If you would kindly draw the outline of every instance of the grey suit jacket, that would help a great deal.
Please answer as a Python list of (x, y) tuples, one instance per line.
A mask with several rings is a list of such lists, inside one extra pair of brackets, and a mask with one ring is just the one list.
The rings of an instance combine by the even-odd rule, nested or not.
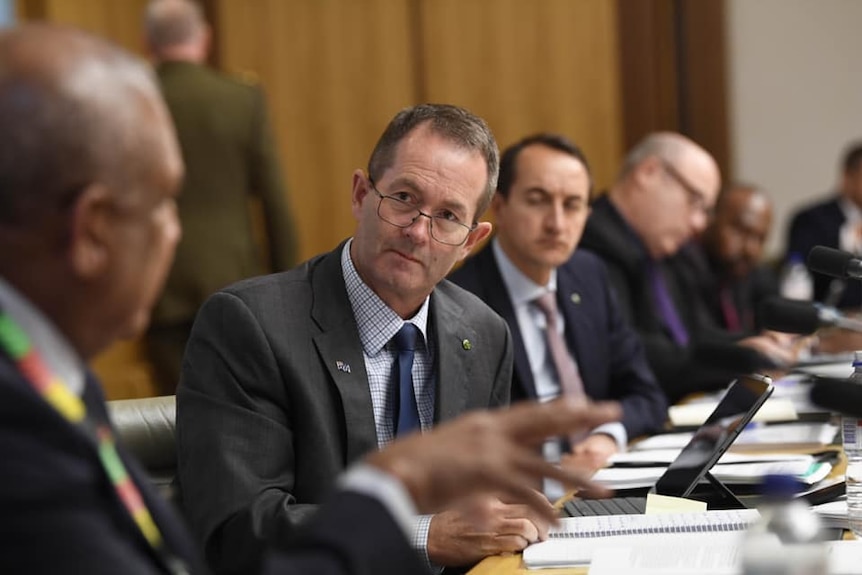
[[(259, 553), (262, 540), (279, 548), (292, 538), (299, 523), (309, 516), (331, 488), (341, 470), (377, 446), (372, 404), (359, 335), (346, 290), (339, 260), (342, 247), (314, 259), (289, 272), (243, 281), (213, 295), (199, 311), (186, 352), (177, 402), (178, 479), (182, 500), (192, 527), (203, 542), (208, 559), (220, 570), (239, 571)], [(444, 280), (435, 288), (430, 301), (430, 328), (437, 346), (435, 421), (447, 420), (467, 410), (504, 405), (508, 402), (512, 371), (512, 343), (506, 323), (475, 296)], [(337, 369), (338, 363), (350, 365), (350, 372)]]

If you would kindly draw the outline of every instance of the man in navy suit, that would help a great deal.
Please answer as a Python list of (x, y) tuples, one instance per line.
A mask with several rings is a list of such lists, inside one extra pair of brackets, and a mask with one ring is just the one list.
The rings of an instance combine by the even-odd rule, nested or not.
[(573, 445), (565, 461), (579, 461), (595, 467), (603, 465), (609, 456), (624, 448), (629, 439), (660, 429), (666, 417), (666, 400), (648, 366), (639, 337), (623, 320), (601, 260), (587, 251), (575, 251), (587, 220), (592, 184), (588, 163), (581, 150), (560, 135), (538, 134), (521, 140), (502, 154), (498, 188), (492, 206), (498, 232), (492, 241), (451, 275), (452, 280), (480, 297), (506, 320), (512, 333), (515, 354), (512, 398), (537, 398), (543, 401), (558, 396), (566, 387), (562, 368), (555, 364), (550, 340), (545, 340), (549, 321), (534, 300), (546, 293), (553, 294), (567, 353), (576, 364), (577, 373), (586, 397), (618, 401), (623, 409), (622, 421), (600, 427)]
[[(0, 573), (174, 574), (206, 572), (193, 542), (123, 446), (115, 443), (99, 384), (86, 368), (86, 361), (121, 336), (142, 332), (171, 262), (180, 231), (175, 202), (183, 167), (169, 117), (147, 66), (104, 41), (75, 30), (40, 24), (0, 32), (0, 128), (5, 142), (0, 152), (0, 537)], [(466, 495), (489, 489), (521, 502), (548, 521), (547, 501), (526, 487), (543, 474), (584, 485), (583, 475), (553, 469), (531, 449), (545, 437), (619, 417), (618, 410), (608, 405), (579, 406), (560, 402), (554, 405), (533, 405), (492, 414), (475, 412), (426, 435), (412, 434), (356, 464), (340, 480), (339, 487), (286, 554), (268, 556), (265, 574), (427, 573), (426, 568), (408, 542), (414, 512), (433, 512)]]
[[(862, 142), (855, 142), (846, 149), (842, 165), (843, 169), (838, 193), (827, 199), (803, 208), (795, 214), (789, 227), (787, 243), (787, 262), (792, 258), (806, 258), (812, 248), (819, 245), (840, 249), (858, 255), (862, 254)], [(842, 282), (821, 274), (813, 274), (814, 299), (821, 302), (828, 299), (830, 304), (843, 308), (862, 306), (862, 283), (856, 281)]]

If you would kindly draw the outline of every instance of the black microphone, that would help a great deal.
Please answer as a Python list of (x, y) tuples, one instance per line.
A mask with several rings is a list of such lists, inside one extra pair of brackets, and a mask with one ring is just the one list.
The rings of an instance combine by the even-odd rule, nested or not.
[(806, 262), (809, 269), (813, 271), (833, 277), (842, 278), (862, 279), (862, 260), (847, 252), (823, 246), (815, 246), (808, 254)]
[(786, 333), (805, 334), (811, 334), (821, 327), (837, 327), (856, 332), (862, 332), (862, 321), (846, 317), (835, 309), (821, 304), (798, 300), (793, 300), (777, 297), (771, 297), (762, 302), (759, 307), (760, 323), (767, 329)]
[(810, 391), (810, 399), (812, 403), (830, 411), (857, 418), (862, 418), (862, 385), (847, 382), (847, 380), (821, 377), (816, 377)]

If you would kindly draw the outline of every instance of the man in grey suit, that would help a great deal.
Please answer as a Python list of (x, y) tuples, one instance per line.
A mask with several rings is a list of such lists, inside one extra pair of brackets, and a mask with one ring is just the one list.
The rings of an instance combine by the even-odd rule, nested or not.
[[(355, 170), (352, 180), (352, 210), (357, 222), (355, 234), (332, 252), (316, 257), (291, 271), (238, 283), (210, 297), (198, 314), (187, 349), (178, 396), (178, 479), (188, 518), (203, 543), (208, 558), (219, 570), (240, 572), (265, 542), (278, 547), (288, 542), (330, 489), (337, 475), (351, 462), (412, 430), (425, 429), (467, 410), (500, 406), (508, 403), (512, 365), (512, 344), (505, 322), (475, 297), (442, 278), (492, 229), (490, 223), (477, 221), (489, 204), (496, 186), (499, 158), (494, 138), (484, 121), (463, 109), (444, 105), (421, 105), (398, 112), (378, 141), (366, 170)], [(433, 565), (464, 565), (503, 551), (516, 551), (546, 535), (547, 522), (524, 506), (486, 497), (434, 515), (417, 518), (414, 543)], [(411, 332), (416, 339), (412, 346), (403, 341)]]

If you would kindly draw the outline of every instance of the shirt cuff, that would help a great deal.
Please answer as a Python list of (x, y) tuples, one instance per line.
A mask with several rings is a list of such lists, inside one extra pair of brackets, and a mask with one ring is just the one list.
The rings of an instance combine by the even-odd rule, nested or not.
[[(390, 514), (409, 540), (413, 541), (414, 529), (414, 522), (417, 510), (413, 501), (403, 484), (393, 476), (373, 466), (363, 463), (359, 463), (351, 466), (339, 480), (338, 485), (342, 490), (352, 491), (378, 500)], [(425, 538), (427, 543), (427, 527)]]
[(618, 422), (612, 422), (603, 424), (591, 430), (590, 434), (605, 434), (613, 438), (617, 445), (618, 452), (623, 454), (626, 450), (627, 442), (627, 433), (622, 423)]

